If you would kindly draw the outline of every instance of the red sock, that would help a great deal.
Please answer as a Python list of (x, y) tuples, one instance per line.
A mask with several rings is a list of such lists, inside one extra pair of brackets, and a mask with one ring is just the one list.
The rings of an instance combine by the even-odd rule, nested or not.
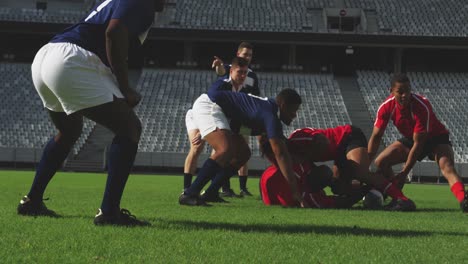
[(457, 182), (451, 186), (451, 191), (459, 202), (462, 202), (464, 199), (465, 193), (464, 186), (462, 182)]
[(381, 188), (382, 193), (386, 194), (385, 193), (394, 199), (408, 200), (408, 198), (402, 193), (400, 189), (396, 187), (396, 185), (387, 180), (384, 180), (383, 187), (384, 188)]

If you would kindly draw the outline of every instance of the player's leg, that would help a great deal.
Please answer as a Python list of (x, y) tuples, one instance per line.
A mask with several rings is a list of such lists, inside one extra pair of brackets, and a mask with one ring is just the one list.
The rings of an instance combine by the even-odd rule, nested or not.
[(95, 224), (99, 225), (104, 224), (135, 225), (147, 225), (147, 222), (137, 220), (126, 210), (120, 208), (120, 203), (122, 195), (136, 155), (142, 129), (140, 121), (131, 107), (122, 99), (115, 98), (112, 102), (107, 103), (78, 111), (86, 117), (102, 125), (112, 131), (115, 135), (109, 149), (108, 166), (108, 175), (103, 198), (100, 210), (95, 219)]
[[(197, 140), (200, 135), (198, 129), (193, 129), (188, 132), (188, 137), (190, 144), (190, 149), (188, 154), (185, 160), (184, 167), (184, 190), (190, 187), (192, 182), (192, 178), (196, 171), (197, 167), (198, 158), (200, 154), (201, 154), (203, 150), (205, 145), (205, 141), (201, 140), (201, 138)], [(196, 140), (194, 144), (194, 139)]]
[(352, 169), (348, 169), (355, 172), (357, 177), (358, 181), (364, 182), (375, 188), (384, 194), (386, 194), (396, 201), (401, 200), (405, 201), (409, 200), (396, 185), (387, 179), (379, 172), (375, 173), (370, 173), (368, 169), (369, 167), (370, 161), (367, 154), (367, 148), (363, 147), (359, 147), (352, 150), (347, 153), (347, 158), (351, 165)]
[(396, 141), (383, 150), (377, 157), (374, 162), (376, 166), (378, 171), (382, 173), (384, 177), (390, 180), (394, 178), (394, 174), (392, 168), (394, 165), (406, 162), (410, 149), (401, 142), (400, 141)]
[(74, 144), (79, 137), (82, 131), (82, 116), (79, 114), (72, 114), (68, 116), (62, 112), (55, 112), (48, 110), (50, 118), (55, 126), (58, 130), (58, 134), (50, 139), (44, 148), (42, 156), (36, 170), (36, 173), (30, 190), (27, 196), (22, 199), (20, 204), (18, 207), (18, 213), (25, 215), (44, 215), (55, 216), (54, 212), (46, 208), (42, 201), (45, 190), (50, 181), (57, 171), (63, 164)]
[(232, 158), (232, 154), (231, 131), (224, 129), (217, 129), (204, 136), (204, 140), (215, 150), (209, 158), (205, 162), (199, 172), (197, 177), (190, 187), (182, 195), (179, 200), (180, 204), (191, 205), (202, 205), (195, 199), (189, 199), (192, 198), (196, 198), (204, 186), (219, 173), (223, 173)]
[[(248, 160), (238, 171), (239, 178), (240, 194), (240, 195), (245, 196), (252, 196), (252, 194), (248, 191), (247, 187), (248, 171)], [(249, 139), (249, 136), (243, 136), (243, 138), (245, 141), (248, 146)]]
[(452, 147), (448, 144), (439, 144), (434, 148), (433, 152), (435, 156), (436, 161), (443, 175), (447, 180), (449, 184), (451, 191), (456, 198), (460, 204), (463, 212), (468, 213), (468, 204), (464, 186), (462, 180), (458, 174), (455, 168), (454, 163), (454, 155)]
[(226, 167), (232, 158), (233, 153), (232, 149), (230, 125), (221, 108), (210, 99), (207, 94), (202, 94), (194, 103), (192, 110), (195, 123), (200, 132), (202, 138), (211, 145), (214, 151), (208, 159), (204, 163), (191, 187), (184, 191), (179, 198), (179, 203), (182, 205), (203, 205), (207, 204), (203, 200), (199, 199), (199, 195), (202, 188), (212, 179)]
[(237, 134), (231, 134), (231, 141), (232, 157), (228, 164), (220, 171), (216, 175), (213, 180), (211, 184), (204, 193), (203, 197), (205, 201), (220, 202), (225, 202), (221, 197), (220, 199), (218, 192), (222, 185), (224, 183), (244, 164), (247, 162), (251, 155), (249, 146), (246, 143), (242, 136)]
[(61, 102), (54, 91), (58, 88), (63, 88), (63, 83), (69, 80), (69, 75), (64, 73), (64, 60), (60, 57), (63, 55), (60, 49), (57, 53), (52, 44), (47, 44), (40, 49), (35, 57), (31, 68), (33, 84), (42, 101), (44, 106), (47, 110), (52, 121), (58, 130), (58, 134), (47, 143), (45, 147), (40, 161), (38, 165), (35, 177), (28, 196), (24, 197), (20, 202), (17, 209), (19, 214), (32, 215), (56, 215), (53, 211), (47, 209), (42, 200), (44, 192), (49, 182), (55, 173), (63, 163), (75, 141), (80, 136), (82, 128), (82, 117), (78, 114), (72, 114), (68, 116), (64, 113), (64, 109)]

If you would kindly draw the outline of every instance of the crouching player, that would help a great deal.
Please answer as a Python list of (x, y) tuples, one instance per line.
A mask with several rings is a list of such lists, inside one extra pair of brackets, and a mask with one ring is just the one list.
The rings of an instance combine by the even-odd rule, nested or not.
[[(376, 157), (375, 162), (378, 169), (387, 177), (399, 183), (403, 186), (404, 180), (415, 164), (417, 160), (421, 160), (428, 156), (430, 160), (435, 160), (445, 178), (448, 182), (452, 193), (460, 204), (462, 212), (468, 213), (468, 193), (465, 191), (463, 182), (456, 170), (454, 164), (454, 155), (449, 136), (449, 132), (445, 127), (437, 118), (429, 101), (424, 97), (411, 92), (411, 87), (409, 78), (403, 74), (396, 74), (391, 81), (391, 95), (382, 103), (378, 109), (373, 131), (372, 135), (369, 141), (368, 150), (370, 161), (376, 156), (378, 148), (388, 124), (391, 120), (403, 137), (393, 143), (386, 148)], [(396, 175), (393, 174), (392, 166), (400, 163), (404, 163), (403, 170)]]
[(295, 151), (297, 155), (304, 157), (307, 161), (316, 162), (334, 161), (336, 168), (335, 177), (341, 179), (332, 186), (333, 193), (347, 193), (351, 184), (351, 179), (356, 179), (373, 187), (381, 192), (390, 196), (397, 202), (387, 209), (401, 211), (412, 211), (416, 210), (415, 204), (402, 193), (393, 183), (386, 179), (379, 173), (370, 173), (368, 169), (370, 164), (367, 152), (367, 141), (361, 129), (350, 125), (345, 125), (332, 128), (321, 129), (307, 128), (298, 129), (291, 134), (288, 140), (291, 145), (291, 150)]

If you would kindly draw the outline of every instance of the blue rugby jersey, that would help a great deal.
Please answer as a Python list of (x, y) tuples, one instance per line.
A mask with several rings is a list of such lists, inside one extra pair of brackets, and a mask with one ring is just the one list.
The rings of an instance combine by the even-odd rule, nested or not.
[[(254, 72), (249, 68), (248, 70), (247, 77), (244, 83), (244, 87), (239, 92), (250, 93), (254, 95), (260, 95), (260, 92), (258, 84), (258, 78), (255, 72)], [(226, 74), (225, 73), (224, 78), (229, 78), (230, 74), (231, 65), (224, 65), (225, 70)]]
[(51, 43), (67, 42), (75, 44), (83, 48), (96, 54), (101, 59), (103, 63), (109, 66), (106, 53), (106, 46), (105, 31), (111, 19), (119, 19), (125, 24), (128, 29), (130, 39), (134, 38), (138, 38), (140, 45), (144, 42), (154, 20), (155, 12), (154, 0), (105, 0), (93, 8), (89, 15), (76, 24), (66, 29), (52, 38)]
[(211, 87), (208, 92), (208, 95), (210, 99), (221, 107), (227, 118), (231, 119), (231, 129), (238, 134), (240, 125), (242, 125), (252, 129), (252, 135), (259, 135), (264, 132), (266, 132), (268, 138), (283, 138), (282, 123), (279, 118), (279, 109), (274, 98), (264, 98), (249, 94), (229, 91), (224, 90), (226, 83), (223, 79), (218, 79)]

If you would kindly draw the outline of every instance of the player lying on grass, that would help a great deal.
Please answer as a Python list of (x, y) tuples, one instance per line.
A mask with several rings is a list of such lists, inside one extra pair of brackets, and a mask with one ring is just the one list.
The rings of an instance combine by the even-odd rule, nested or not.
[[(397, 74), (392, 78), (391, 85), (391, 95), (382, 103), (378, 109), (373, 131), (368, 146), (368, 152), (371, 161), (375, 156), (385, 130), (391, 120), (398, 130), (403, 136), (382, 151), (376, 158), (375, 163), (379, 170), (388, 178), (399, 184), (402, 188), (406, 177), (413, 167), (417, 160), (422, 161), (426, 156), (431, 160), (435, 160), (443, 175), (448, 181), (450, 189), (460, 204), (461, 209), (464, 213), (468, 213), (468, 196), (464, 188), (463, 182), (457, 172), (454, 165), (454, 155), (451, 143), (449, 139), (449, 132), (445, 127), (437, 118), (428, 99), (420, 95), (415, 94), (411, 92), (411, 87), (409, 78), (403, 74)], [(393, 174), (392, 166), (400, 163), (404, 163), (403, 170), (396, 175)]]
[[(295, 117), (301, 102), (301, 98), (296, 91), (289, 89), (282, 90), (275, 99), (271, 98), (262, 98), (245, 94), (219, 90), (224, 80), (218, 80), (206, 94), (201, 95), (195, 102), (192, 109), (195, 122), (200, 131), (202, 138), (216, 150), (205, 162), (193, 184), (179, 197), (179, 203), (183, 205), (205, 205), (204, 200), (199, 197), (200, 191), (209, 180), (213, 179), (213, 184), (222, 185), (224, 180), (236, 172), (228, 165), (234, 155), (233, 150), (232, 134), (238, 134), (241, 124), (253, 130), (255, 135), (265, 132), (270, 142), (277, 161), (282, 172), (288, 179), (289, 186), (291, 187), (294, 199), (302, 204), (302, 198), (297, 189), (296, 180), (293, 173), (291, 160), (284, 141), (281, 122), (289, 125)], [(241, 85), (245, 80), (248, 69), (248, 63), (245, 59), (237, 57), (232, 60), (231, 75), (231, 81)], [(218, 194), (219, 189), (213, 188), (205, 193), (205, 199)], [(228, 117), (233, 125), (232, 131)]]
[[(307, 161), (296, 165), (293, 168), (298, 180), (298, 188), (302, 195), (306, 205), (311, 208), (350, 208), (364, 197), (370, 188), (366, 185), (350, 190), (348, 194), (334, 195), (327, 195), (323, 188), (332, 186), (333, 181), (333, 172), (327, 165), (316, 166), (312, 163)], [(265, 205), (281, 205), (287, 207), (298, 207), (299, 205), (293, 198), (289, 187), (283, 175), (276, 165), (272, 165), (263, 172), (260, 182), (260, 187), (262, 200)]]
[(336, 194), (344, 194), (349, 193), (352, 189), (352, 179), (356, 179), (371, 186), (395, 199), (398, 202), (389, 207), (388, 210), (405, 211), (414, 211), (416, 208), (414, 203), (409, 199), (392, 183), (386, 179), (379, 173), (370, 173), (368, 168), (370, 163), (367, 154), (367, 141), (361, 129), (350, 125), (345, 125), (332, 128), (323, 129), (305, 128), (296, 130), (288, 137), (289, 150), (296, 156), (302, 157), (305, 160), (311, 162), (319, 162), (334, 161), (335, 168), (334, 177), (336, 180), (332, 186), (332, 191)]

